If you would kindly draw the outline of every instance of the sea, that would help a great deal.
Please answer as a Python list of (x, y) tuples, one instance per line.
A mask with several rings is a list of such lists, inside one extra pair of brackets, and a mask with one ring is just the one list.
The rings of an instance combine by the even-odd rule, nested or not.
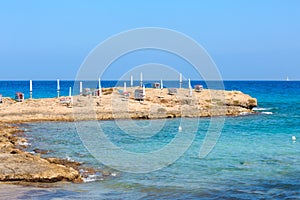
[[(97, 122), (109, 141), (116, 147), (125, 151), (130, 154), (109, 155), (104, 142), (94, 138), (93, 144), (100, 146), (98, 156), (83, 140), (84, 134), (89, 136), (100, 130), (94, 128), (94, 121), (84, 121), (85, 133), (78, 134), (78, 125), (74, 122), (48, 122), (30, 123), (21, 125), (29, 144), (27, 151), (31, 152), (35, 149), (49, 150), (49, 154), (41, 155), (47, 157), (58, 157), (81, 162), (85, 165), (102, 171), (86, 177), (83, 184), (63, 182), (50, 184), (18, 185), (0, 184), (0, 199), (149, 199), (300, 199), (300, 82), (294, 81), (224, 81), (224, 90), (238, 90), (257, 98), (258, 104), (254, 114), (231, 117), (226, 117), (216, 143), (208, 155), (204, 157), (199, 157), (199, 152), (203, 145), (212, 121), (217, 118), (142, 120), (110, 120)], [(148, 159), (147, 154), (156, 153), (169, 145), (180, 135), (184, 137), (191, 134), (188, 127), (183, 126), (180, 132), (178, 128), (182, 123), (182, 119), (187, 124), (198, 127), (193, 132), (192, 143), (179, 155), (178, 150), (187, 142), (183, 139), (169, 154), (160, 153), (157, 160), (150, 156), (148, 161), (141, 157), (133, 162), (129, 155), (143, 154)], [(16, 91), (24, 92), (25, 98), (29, 98), (29, 81), (0, 81), (0, 93), (6, 97), (13, 97)], [(33, 98), (57, 97), (57, 85), (56, 81), (33, 81)], [(68, 95), (71, 86), (74, 94), (78, 93), (77, 83), (73, 81), (60, 81), (60, 95)], [(102, 87), (112, 87), (124, 84), (116, 81), (101, 81)], [(116, 158), (120, 165), (127, 166), (128, 170), (108, 163), (106, 158)], [(173, 82), (164, 82), (165, 87), (176, 87), (179, 83)], [(83, 83), (84, 87), (97, 87), (97, 82)], [(178, 154), (178, 158), (171, 162), (166, 162), (173, 154)], [(191, 81), (192, 86), (200, 83), (206, 87), (207, 83), (200, 81)], [(141, 170), (139, 164), (141, 160), (148, 165), (143, 165), (148, 171)], [(163, 164), (158, 167), (147, 168), (156, 162)], [(130, 129), (131, 126), (142, 127), (145, 132), (135, 128)], [(144, 83), (150, 88), (151, 83)], [(186, 81), (182, 87), (188, 86)], [(155, 130), (151, 127), (161, 127)]]

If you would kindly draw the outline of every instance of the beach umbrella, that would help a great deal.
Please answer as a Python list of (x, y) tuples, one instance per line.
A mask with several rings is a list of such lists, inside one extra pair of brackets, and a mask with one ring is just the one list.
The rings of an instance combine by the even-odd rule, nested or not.
[(163, 89), (163, 82), (162, 79), (160, 85), (161, 89)]
[(143, 75), (141, 71), (140, 76), (140, 85), (142, 88), (143, 82)]
[(99, 88), (99, 92), (98, 95), (101, 96), (102, 96), (102, 92), (101, 81), (99, 77), (98, 84)]
[(190, 79), (188, 79), (189, 91), (189, 95), (191, 98), (192, 94), (192, 88)]
[(180, 88), (182, 88), (182, 74), (180, 73), (179, 81), (180, 83)]
[(30, 100), (32, 97), (32, 80), (30, 80)]
[(130, 84), (132, 88), (133, 86), (133, 76), (131, 75), (130, 80)]
[(189, 96), (192, 97), (193, 91), (192, 92), (192, 87), (190, 87), (189, 90)]
[(32, 92), (32, 80), (30, 80), (30, 92)]
[(72, 89), (73, 88), (69, 87), (69, 97), (73, 96), (72, 95)]
[(61, 80), (57, 79), (57, 97), (61, 96), (60, 95), (59, 92), (60, 94), (60, 81)]
[(57, 89), (59, 92), (60, 88), (60, 81), (61, 80), (57, 79)]
[(82, 86), (82, 81), (80, 81), (80, 93), (81, 95), (83, 90), (81, 89), (83, 89)]
[(143, 85), (143, 93), (142, 94), (144, 98), (146, 94), (145, 88), (145, 85)]
[(126, 82), (124, 82), (124, 88), (123, 92), (126, 92)]

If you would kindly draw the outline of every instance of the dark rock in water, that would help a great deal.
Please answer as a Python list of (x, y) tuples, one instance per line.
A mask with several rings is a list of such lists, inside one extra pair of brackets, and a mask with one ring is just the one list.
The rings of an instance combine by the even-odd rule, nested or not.
[(40, 154), (47, 154), (53, 152), (52, 150), (47, 150), (39, 149), (35, 148), (37, 149), (33, 149), (34, 152)]

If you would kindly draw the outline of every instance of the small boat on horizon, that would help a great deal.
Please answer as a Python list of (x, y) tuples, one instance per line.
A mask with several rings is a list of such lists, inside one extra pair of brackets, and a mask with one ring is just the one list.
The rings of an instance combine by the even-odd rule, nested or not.
[(289, 81), (289, 77), (287, 75), (286, 81)]

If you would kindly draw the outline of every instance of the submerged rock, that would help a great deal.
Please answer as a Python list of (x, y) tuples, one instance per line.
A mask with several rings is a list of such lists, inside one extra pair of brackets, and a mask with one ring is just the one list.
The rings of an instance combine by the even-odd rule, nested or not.
[(33, 148), (33, 152), (40, 154), (47, 154), (53, 152), (52, 150), (48, 150), (40, 149), (35, 148), (34, 150)]

